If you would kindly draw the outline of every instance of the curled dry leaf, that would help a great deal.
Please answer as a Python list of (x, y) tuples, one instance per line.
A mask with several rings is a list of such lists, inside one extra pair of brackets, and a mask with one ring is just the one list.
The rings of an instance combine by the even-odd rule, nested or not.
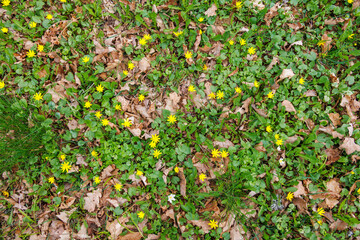
[(249, 1), (254, 4), (252, 5), (260, 10), (262, 10), (266, 7), (265, 6), (262, 1), (263, 0), (251, 0)]
[(200, 228), (205, 232), (203, 233), (209, 233), (209, 232), (211, 229), (209, 225), (209, 222), (208, 221), (198, 220), (190, 220), (189, 222), (194, 225), (199, 227)]
[(143, 72), (144, 72), (150, 68), (150, 64), (149, 60), (145, 57), (141, 59), (138, 66), (139, 66), (140, 71)]
[(255, 104), (251, 104), (252, 108), (261, 116), (266, 117), (264, 118), (268, 117), (267, 112), (267, 111), (263, 109), (259, 109), (255, 107), (257, 106)]
[(325, 152), (327, 156), (328, 160), (327, 159), (326, 165), (329, 165), (339, 160), (340, 158), (340, 153), (341, 153), (339, 149), (329, 148), (330, 149), (326, 149)]
[(284, 106), (287, 112), (295, 112), (296, 114), (296, 110), (291, 102), (287, 100), (285, 100), (282, 102), (282, 106)]
[(231, 230), (230, 233), (230, 238), (236, 240), (234, 239), (238, 240), (242, 240), (245, 238), (241, 235), (244, 234), (245, 234), (245, 232), (241, 226), (242, 225), (236, 224), (235, 224)]
[(330, 229), (334, 231), (342, 231), (348, 228), (348, 224), (343, 221), (338, 219), (339, 220), (337, 220), (330, 225)]
[(305, 92), (304, 95), (308, 97), (313, 97), (317, 96), (317, 92), (314, 90), (309, 90)]
[(327, 133), (331, 135), (335, 138), (337, 138), (342, 139), (344, 136), (336, 131), (330, 126), (326, 126), (328, 127), (320, 127), (319, 130), (320, 131)]
[(216, 141), (213, 142), (214, 147), (215, 146), (218, 146), (220, 148), (227, 148), (232, 147), (235, 145), (229, 140), (225, 140), (224, 142)]
[(180, 192), (183, 197), (186, 197), (186, 179), (182, 168), (179, 168), (179, 173), (178, 173), (180, 180)]
[(276, 16), (278, 15), (278, 9), (280, 9), (281, 5), (280, 7), (281, 2), (277, 2), (274, 6), (270, 8), (268, 12), (266, 13), (265, 18), (266, 19), (264, 19), (267, 26), (270, 26), (271, 22), (271, 19)]
[(279, 58), (275, 56), (274, 56), (271, 62), (266, 69), (266, 71), (271, 70), (275, 64), (276, 65), (278, 62), (279, 64)]
[(106, 225), (106, 230), (109, 231), (110, 235), (111, 235), (112, 239), (117, 239), (118, 237), (122, 232), (124, 228), (122, 225), (129, 219), (124, 217), (119, 217), (121, 218), (116, 219), (112, 222), (110, 222), (108, 221)]
[(286, 78), (290, 78), (289, 79), (293, 77), (295, 75), (293, 71), (291, 70), (293, 69), (283, 69), (283, 70), (280, 76), (280, 80), (282, 80)]
[(294, 198), (293, 201), (294, 205), (298, 208), (299, 212), (300, 213), (301, 213), (305, 212), (307, 208), (307, 204), (305, 200), (301, 198)]
[(335, 127), (341, 125), (341, 117), (339, 113), (329, 113), (328, 115), (331, 121)]
[(78, 124), (78, 122), (74, 119), (72, 119), (67, 125), (70, 130), (73, 130), (77, 128)]
[(302, 195), (306, 195), (306, 191), (303, 185), (302, 181), (299, 181), (298, 185), (294, 187), (298, 188), (296, 189), (298, 190), (294, 192), (294, 197), (297, 198), (301, 196)]
[(138, 240), (142, 239), (142, 236), (140, 232), (131, 232), (123, 236), (120, 236), (116, 239), (119, 240)]
[(323, 54), (324, 53), (328, 52), (331, 48), (331, 44), (332, 38), (330, 37), (325, 33), (322, 37), (322, 40), (326, 42), (322, 45), (321, 44), (322, 50)]
[(248, 98), (244, 101), (242, 106), (236, 109), (234, 113), (236, 114), (236, 113), (240, 112), (240, 114), (243, 114), (248, 112), (250, 103), (251, 103), (251, 99), (253, 98), (250, 97)]
[(356, 144), (354, 138), (346, 137), (342, 145), (340, 145), (341, 150), (342, 149), (345, 149), (346, 153), (349, 155), (356, 151), (360, 151), (360, 146)]
[(204, 13), (207, 17), (216, 16), (216, 12), (217, 8), (215, 4), (211, 4), (213, 5)]
[(84, 205), (84, 209), (90, 212), (94, 212), (97, 207), (100, 207), (100, 199), (102, 195), (101, 190), (102, 189), (96, 189), (91, 193), (87, 193), (87, 197), (84, 197), (85, 204)]

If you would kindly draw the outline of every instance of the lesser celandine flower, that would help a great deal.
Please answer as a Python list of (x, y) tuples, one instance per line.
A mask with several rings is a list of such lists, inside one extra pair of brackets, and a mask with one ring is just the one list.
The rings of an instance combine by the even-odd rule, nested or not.
[(224, 158), (228, 157), (229, 153), (225, 150), (224, 150), (222, 151), (221, 152), (221, 157)]
[(4, 27), (0, 29), (2, 30), (1, 31), (4, 33), (8, 33), (8, 28)]
[(268, 98), (272, 99), (274, 96), (273, 92), (269, 92), (267, 95)]
[(60, 2), (66, 3), (66, 0), (60, 0)]
[(131, 70), (136, 66), (131, 62), (128, 63), (128, 68)]
[(254, 81), (254, 85), (257, 89), (260, 85), (258, 81)]
[(223, 99), (224, 97), (224, 92), (219, 90), (216, 95), (217, 95), (217, 99)]
[(178, 173), (179, 172), (179, 168), (177, 167), (174, 168), (175, 173)]
[(202, 35), (203, 32), (200, 28), (199, 33), (199, 35)]
[(208, 95), (209, 99), (215, 99), (216, 98), (216, 94), (213, 92), (212, 92)]
[(139, 41), (140, 46), (141, 45), (145, 45), (147, 42), (145, 38), (141, 38)]
[(29, 50), (27, 54), (28, 57), (30, 58), (35, 56), (35, 52), (33, 50)]
[(43, 97), (41, 93), (39, 92), (37, 93), (35, 93), (34, 98), (36, 101), (39, 101), (43, 99)]
[(177, 37), (182, 34), (183, 34), (183, 31), (179, 31), (177, 32), (173, 32), (176, 37)]
[(299, 84), (303, 85), (305, 81), (303, 80), (305, 79), (301, 78), (299, 80)]
[(39, 44), (37, 47), (38, 51), (41, 52), (44, 50), (44, 46)]
[(129, 72), (126, 70), (124, 70), (123, 73), (126, 77), (127, 76)]
[(236, 8), (239, 9), (242, 7), (242, 2), (241, 1), (237, 1), (236, 4)]
[(144, 212), (140, 211), (142, 212), (140, 212), (137, 214), (140, 219), (143, 219), (145, 215)]
[(228, 44), (229, 43), (231, 46), (232, 44), (233, 46), (234, 42), (233, 40), (229, 40)]
[(319, 46), (323, 46), (325, 44), (326, 40), (321, 40), (316, 44)]
[(274, 138), (275, 136), (275, 139), (279, 140), (277, 139), (280, 139), (280, 135), (279, 134), (275, 134)]
[(193, 58), (192, 57), (192, 52), (188, 51), (185, 53), (186, 60), (187, 59)]
[(96, 89), (99, 93), (103, 92), (104, 89), (100, 83), (96, 88)]
[(156, 143), (152, 141), (149, 143), (149, 144), (151, 148), (155, 148), (156, 147)]
[(216, 158), (220, 156), (220, 153), (218, 149), (213, 149), (212, 152), (212, 157)]
[(203, 173), (199, 175), (199, 180), (202, 181), (203, 181), (207, 178), (205, 174)]
[(60, 154), (60, 159), (63, 160), (65, 160), (66, 156), (67, 155), (63, 154), (61, 156)]
[(153, 154), (153, 156), (156, 158), (160, 158), (158, 157), (162, 154), (159, 150), (155, 150)]
[(130, 127), (132, 124), (131, 120), (128, 118), (123, 120), (125, 121), (121, 124), (125, 127)]
[(99, 120), (102, 116), (102, 113), (99, 111), (98, 110), (95, 114), (95, 115)]
[(323, 222), (322, 220), (318, 220), (317, 222), (320, 226), (321, 224), (322, 226)]
[(281, 139), (277, 139), (276, 141), (276, 145), (280, 146), (281, 145), (283, 144), (283, 140)]
[(355, 34), (350, 34), (348, 37), (348, 39), (352, 39)]
[(71, 168), (71, 164), (70, 166), (69, 162), (64, 162), (63, 164), (62, 162), (61, 168), (64, 173), (66, 170), (67, 174), (68, 172)]
[(270, 133), (271, 131), (272, 133), (272, 128), (269, 124), (266, 128), (266, 131)]
[(10, 0), (2, 0), (2, 2), (1, 2), (4, 7), (11, 5), (10, 4)]
[(240, 45), (242, 45), (242, 46), (246, 44), (246, 40), (245, 40), (241, 38), (240, 41)]
[(353, 3), (353, 0), (347, 0), (348, 3), (351, 4)]
[(176, 122), (176, 116), (174, 115), (170, 115), (167, 120), (170, 124), (172, 124)]
[(203, 16), (202, 18), (201, 16), (198, 20), (199, 22), (203, 22), (204, 20)]
[(151, 136), (151, 140), (156, 143), (158, 143), (160, 141), (160, 137), (156, 134), (154, 134)]
[(2, 191), (3, 196), (8, 197), (9, 197), (9, 192), (7, 191)]
[(212, 220), (211, 219), (209, 224), (208, 224), (212, 229), (216, 229), (218, 226), (218, 221)]
[(139, 101), (141, 102), (145, 100), (145, 96), (141, 94), (140, 94), (138, 98)]
[(250, 47), (248, 50), (248, 53), (251, 55), (255, 54), (256, 50), (254, 47)]
[(290, 201), (292, 201), (293, 197), (294, 199), (294, 194), (291, 192), (290, 191), (287, 195), (286, 199)]
[(360, 187), (357, 191), (358, 194), (360, 194)]
[(120, 111), (121, 109), (121, 105), (120, 104), (116, 104), (115, 107), (116, 110)]
[(205, 72), (208, 68), (206, 64), (203, 65), (203, 69)]
[(94, 158), (98, 156), (98, 154), (94, 149), (91, 153), (91, 154)]
[(32, 21), (32, 22), (29, 23), (29, 25), (31, 28), (35, 28), (37, 24), (37, 23)]
[(92, 105), (90, 101), (87, 101), (84, 106), (86, 108), (90, 108)]
[(138, 176), (142, 176), (143, 174), (143, 172), (139, 170), (137, 170), (136, 175)]
[(192, 85), (190, 85), (188, 89), (189, 92), (195, 92), (196, 91), (194, 86)]
[(239, 95), (242, 91), (240, 87), (236, 87), (235, 89), (236, 93), (239, 93)]
[(55, 182), (55, 178), (54, 177), (50, 177), (48, 180), (49, 183), (53, 184)]
[(107, 119), (103, 119), (102, 121), (102, 125), (105, 126), (107, 126), (109, 124), (109, 120)]
[(50, 20), (54, 17), (50, 14), (47, 14), (46, 18)]
[(152, 38), (150, 34), (145, 34), (147, 35), (143, 35), (145, 36), (143, 38), (147, 41), (152, 39), (150, 38)]
[(89, 62), (90, 58), (88, 56), (84, 56), (82, 59), (82, 62), (85, 63)]
[(324, 210), (323, 208), (319, 208), (318, 207), (317, 212), (320, 216), (324, 216), (325, 211)]
[(5, 87), (5, 83), (2, 81), (0, 81), (0, 89), (4, 88)]
[(102, 181), (101, 180), (97, 175), (94, 179), (94, 181), (97, 185), (98, 184)]
[(122, 184), (120, 183), (118, 183), (114, 185), (114, 188), (118, 191), (120, 191), (122, 188)]

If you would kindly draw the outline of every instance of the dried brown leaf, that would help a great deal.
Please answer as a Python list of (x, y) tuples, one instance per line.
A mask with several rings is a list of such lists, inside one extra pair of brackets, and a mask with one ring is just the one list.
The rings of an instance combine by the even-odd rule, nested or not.
[(334, 231), (342, 231), (348, 228), (348, 224), (343, 221), (338, 219), (339, 220), (337, 220), (333, 223), (330, 225), (330, 229)]
[(129, 233), (123, 236), (120, 236), (116, 239), (119, 240), (138, 240), (142, 239), (142, 236), (140, 232), (133, 232)]
[(84, 197), (85, 204), (84, 205), (84, 209), (90, 212), (94, 212), (97, 207), (100, 207), (100, 199), (102, 195), (101, 190), (102, 189), (96, 189), (91, 193), (87, 193), (87, 197)]
[(207, 17), (216, 16), (216, 12), (217, 8), (215, 4), (211, 4), (213, 5), (204, 13)]
[(179, 168), (179, 173), (178, 173), (180, 180), (180, 192), (183, 197), (186, 197), (186, 179), (182, 168)]
[(251, 99), (253, 98), (250, 97), (246, 99), (243, 103), (243, 105), (235, 110), (234, 113), (240, 112), (240, 114), (243, 114), (248, 112), (249, 110), (249, 106), (251, 102)]
[(296, 114), (296, 110), (291, 102), (287, 100), (284, 100), (282, 103), (282, 104), (285, 108), (287, 112), (295, 112)]
[(268, 117), (267, 112), (267, 111), (263, 109), (259, 109), (255, 107), (257, 106), (255, 104), (251, 104), (252, 108), (261, 116), (266, 117), (264, 118)]
[(360, 146), (356, 144), (354, 138), (346, 137), (343, 143), (339, 148), (344, 149), (345, 149), (346, 153), (349, 155), (356, 151), (360, 151)]
[(295, 191), (294, 193), (294, 197), (297, 198), (301, 196), (302, 195), (306, 195), (306, 191), (303, 185), (302, 181), (299, 181), (298, 185), (294, 187), (298, 188), (297, 189), (296, 193)]
[(328, 115), (331, 121), (335, 127), (341, 125), (341, 117), (339, 113), (329, 113)]
[(271, 22), (271, 19), (276, 16), (278, 15), (278, 9), (280, 9), (281, 5), (280, 7), (281, 2), (277, 2), (274, 6), (270, 8), (268, 12), (266, 13), (265, 18), (266, 19), (264, 19), (267, 26), (270, 26)]
[(205, 232), (203, 233), (209, 233), (209, 232), (211, 229), (209, 225), (209, 222), (208, 221), (198, 220), (190, 220), (189, 222), (194, 225), (199, 227), (200, 228)]
[(146, 71), (150, 68), (150, 64), (149, 60), (145, 57), (143, 58), (139, 61), (139, 65), (138, 65), (141, 72), (145, 72)]
[(329, 148), (330, 149), (326, 149), (325, 152), (327, 156), (328, 160), (327, 159), (326, 165), (329, 165), (339, 160), (340, 158), (340, 153), (341, 153), (339, 149)]
[(283, 69), (283, 70), (280, 76), (280, 80), (282, 80), (286, 78), (290, 78), (289, 79), (293, 77), (295, 75), (292, 69)]

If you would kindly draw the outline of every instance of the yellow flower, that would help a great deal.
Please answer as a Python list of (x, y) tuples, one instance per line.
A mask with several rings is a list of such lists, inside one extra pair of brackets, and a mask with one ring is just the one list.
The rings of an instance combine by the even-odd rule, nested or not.
[(116, 104), (115, 109), (119, 111), (121, 110), (121, 105), (120, 104)]
[(120, 183), (116, 183), (118, 184), (114, 184), (116, 185), (114, 186), (117, 191), (120, 191), (122, 188), (122, 184)]
[(236, 8), (239, 9), (242, 7), (242, 2), (236, 2)]
[(174, 115), (170, 115), (167, 120), (170, 124), (172, 124), (176, 122), (177, 120), (176, 121), (176, 116)]
[(95, 115), (97, 118), (101, 118), (102, 115), (100, 111), (97, 111), (95, 114)]
[(223, 99), (224, 97), (224, 92), (219, 90), (216, 95), (217, 95), (217, 99)]
[(220, 153), (218, 149), (213, 149), (212, 152), (212, 157), (214, 157), (215, 158), (220, 156)]
[(145, 100), (145, 96), (141, 94), (140, 96), (139, 94), (138, 100), (141, 102)]
[(144, 38), (141, 38), (139, 41), (140, 46), (141, 45), (145, 45), (147, 42), (148, 41)]
[(46, 18), (50, 20), (54, 17), (50, 14), (47, 14)]
[(149, 143), (149, 144), (151, 148), (155, 148), (156, 147), (156, 143), (152, 141)]
[(179, 172), (179, 168), (177, 167), (176, 166), (174, 170), (176, 174), (177, 173)]
[(204, 175), (203, 173), (199, 175), (199, 180), (202, 181), (203, 181), (207, 178), (205, 174)]
[(255, 54), (256, 50), (254, 47), (250, 47), (248, 50), (248, 53), (251, 55)]
[(186, 60), (187, 59), (193, 58), (192, 57), (192, 52), (188, 51), (185, 53)]
[(60, 2), (66, 3), (66, 0), (60, 0)]
[(37, 47), (38, 51), (41, 52), (44, 50), (44, 46), (39, 44)]
[(49, 183), (53, 184), (55, 181), (54, 177), (50, 177), (48, 180)]
[(318, 220), (317, 222), (320, 226), (321, 224), (322, 226), (323, 222), (322, 220)]
[(155, 134), (151, 136), (151, 140), (156, 143), (158, 143), (160, 141), (160, 137), (156, 134)]
[(91, 153), (91, 154), (94, 158), (98, 156), (98, 154), (94, 149)]
[(357, 191), (358, 194), (360, 194), (360, 187)]
[(352, 34), (348, 36), (348, 39), (352, 39), (355, 34)]
[(349, 4), (352, 4), (353, 2), (353, 0), (347, 0)]
[(280, 139), (280, 135), (279, 134), (275, 134), (275, 139), (278, 139), (276, 140)]
[(303, 85), (305, 81), (303, 80), (305, 79), (301, 78), (299, 80), (299, 84)]
[(71, 168), (71, 164), (70, 166), (69, 162), (64, 162), (63, 164), (62, 162), (61, 168), (64, 173), (66, 170), (67, 174), (68, 172)]
[(37, 23), (32, 21), (32, 22), (29, 23), (29, 25), (31, 28), (35, 28), (37, 24)]
[(317, 212), (320, 216), (324, 216), (325, 211), (324, 210), (323, 208), (319, 208), (318, 207)]
[(203, 65), (203, 69), (205, 72), (208, 68), (206, 64)]
[(260, 85), (259, 82), (255, 80), (254, 85), (257, 89)]
[(101, 180), (97, 175), (94, 179), (95, 184), (99, 184), (101, 181)]
[(323, 46), (325, 44), (326, 40), (321, 40), (316, 44), (319, 46)]
[(272, 99), (274, 96), (273, 92), (269, 92), (267, 95), (268, 98)]
[(208, 224), (212, 229), (216, 229), (218, 226), (218, 221), (212, 220), (211, 219), (209, 224)]
[(283, 140), (281, 139), (277, 139), (276, 141), (276, 145), (280, 146), (281, 145), (283, 144)]
[(269, 124), (266, 128), (266, 131), (270, 133), (271, 131), (272, 133), (272, 128)]
[(43, 98), (42, 94), (39, 92), (37, 93), (35, 93), (34, 98), (36, 101), (42, 100)]
[(288, 192), (286, 199), (290, 201), (291, 202), (294, 197), (294, 194), (292, 192)]
[(60, 155), (61, 160), (65, 160), (66, 156), (67, 155), (64, 154)]
[(242, 46), (246, 44), (246, 40), (245, 40), (241, 38), (240, 41), (240, 45), (242, 45)]
[(86, 63), (91, 59), (87, 56), (86, 56), (82, 58), (82, 62), (85, 63)]
[(84, 106), (86, 108), (90, 108), (92, 105), (90, 101), (87, 101)]
[(199, 22), (203, 22), (204, 20), (203, 16), (202, 18), (201, 16), (198, 20)]
[(125, 127), (130, 127), (132, 124), (131, 120), (128, 118), (123, 120), (125, 121), (121, 124)]
[(158, 157), (162, 154), (159, 150), (155, 150), (153, 154), (153, 156), (156, 158), (160, 158)]
[(177, 32), (173, 32), (176, 37), (177, 37), (182, 34), (183, 34), (183, 31), (179, 31)]
[(146, 36), (145, 34), (143, 38), (148, 41), (148, 40), (152, 40), (150, 39), (152, 38), (150, 34), (146, 34)]
[(224, 158), (228, 157), (229, 153), (225, 150), (224, 149), (221, 153), (221, 157)]
[(208, 95), (209, 99), (215, 99), (216, 98), (216, 94), (213, 92), (212, 92)]
[(202, 36), (203, 32), (200, 28), (199, 33), (200, 36), (201, 34)]
[(35, 56), (35, 52), (33, 50), (29, 50), (27, 54), (28, 57), (30, 58)]
[(127, 76), (129, 72), (126, 70), (124, 70), (123, 73), (126, 77)]
[(351, 174), (354, 175), (356, 173), (353, 171), (351, 171)]
[(236, 93), (239, 93), (239, 95), (242, 91), (240, 87), (236, 87), (235, 89)]
[(192, 85), (190, 85), (188, 89), (189, 92), (195, 92), (196, 91), (194, 86)]
[(139, 170), (137, 170), (136, 175), (138, 176), (142, 176), (143, 174), (143, 172)]
[(101, 85), (100, 83), (96, 88), (96, 89), (99, 93), (103, 92), (104, 89)]
[(128, 63), (128, 68), (131, 70), (136, 66), (131, 62)]
[(7, 6), (11, 5), (10, 4), (10, 0), (3, 0), (2, 3), (4, 7)]
[(7, 33), (8, 32), (8, 28), (4, 27), (2, 29), (1, 27), (1, 31), (4, 33)]
[(105, 126), (107, 126), (109, 124), (109, 120), (107, 119), (103, 119), (102, 121), (102, 125)]
[(231, 46), (232, 44), (233, 46), (234, 42), (233, 40), (229, 40), (228, 44), (229, 43)]
[(144, 212), (140, 211), (142, 212), (140, 212), (137, 214), (140, 219), (143, 219), (145, 215)]
[(0, 89), (4, 88), (5, 87), (5, 83), (2, 81), (0, 81)]
[(2, 191), (3, 196), (8, 197), (9, 197), (9, 192), (7, 191)]

